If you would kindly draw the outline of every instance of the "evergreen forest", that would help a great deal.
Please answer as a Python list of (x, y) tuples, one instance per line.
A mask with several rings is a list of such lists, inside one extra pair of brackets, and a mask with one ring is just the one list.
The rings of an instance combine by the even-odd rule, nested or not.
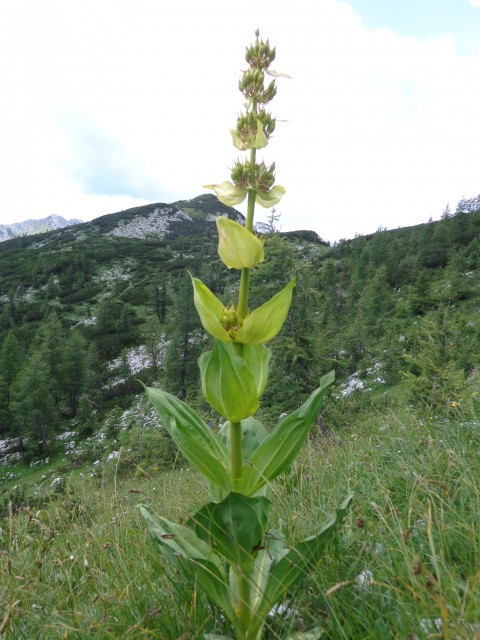
[[(196, 638), (204, 632), (221, 633), (221, 621), (205, 600), (192, 603), (190, 593), (174, 597), (166, 583), (156, 578), (146, 530), (133, 512), (136, 494), (141, 492), (183, 513), (194, 500), (188, 491), (202, 491), (144, 397), (142, 385), (160, 386), (188, 403), (215, 429), (220, 419), (202, 397), (197, 359), (210, 343), (193, 305), (191, 275), (200, 278), (226, 306), (236, 298), (237, 279), (218, 261), (215, 218), (221, 214), (240, 221), (243, 215), (208, 194), (187, 201), (151, 205), (104, 216), (91, 222), (0, 243), (0, 553), (0, 636), (12, 638)], [(267, 427), (303, 403), (327, 371), (335, 370), (335, 381), (304, 455), (276, 488), (281, 507), (277, 518), (293, 518), (289, 526), (304, 530), (315, 510), (328, 510), (341, 494), (323, 497), (319, 490), (327, 485), (335, 494), (337, 477), (347, 478), (358, 497), (339, 547), (347, 550), (344, 560), (326, 558), (322, 575), (312, 575), (300, 597), (305, 613), (284, 610), (273, 612), (267, 638), (284, 637), (283, 629), (311, 627), (321, 616), (326, 638), (480, 638), (480, 562), (480, 489), (478, 483), (479, 420), (474, 413), (480, 386), (480, 196), (461, 200), (454, 211), (447, 207), (440, 220), (329, 243), (310, 230), (284, 232), (274, 209), (258, 230), (264, 242), (265, 261), (252, 272), (252, 306), (259, 306), (296, 276), (292, 305), (280, 335), (271, 343), (270, 380), (258, 413)], [(372, 550), (390, 540), (386, 575), (368, 592), (371, 574), (384, 556)], [(144, 560), (135, 575), (127, 559), (140, 541)], [(441, 529), (449, 504), (462, 518)], [(88, 544), (104, 559), (94, 572)], [(35, 558), (27, 560), (28, 548), (15, 540), (29, 540)], [(422, 542), (411, 551), (407, 548), (417, 535)], [(101, 522), (112, 522), (111, 531), (101, 529)]]

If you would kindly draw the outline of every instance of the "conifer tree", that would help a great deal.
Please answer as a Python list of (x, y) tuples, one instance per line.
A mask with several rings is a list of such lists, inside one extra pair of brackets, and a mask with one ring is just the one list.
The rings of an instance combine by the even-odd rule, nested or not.
[(86, 341), (78, 331), (73, 330), (70, 334), (65, 344), (63, 366), (62, 387), (65, 393), (68, 406), (71, 414), (75, 415), (77, 410), (79, 399), (85, 389), (86, 380), (87, 360)]
[(13, 435), (20, 438), (24, 450), (35, 456), (49, 454), (53, 449), (53, 437), (57, 423), (57, 417), (52, 391), (55, 386), (50, 367), (41, 352), (34, 350), (18, 375), (12, 387), (12, 399), (10, 406), (13, 417)]
[(21, 367), (22, 363), (22, 349), (14, 333), (10, 331), (3, 342), (0, 354), (0, 434), (6, 434), (10, 432), (12, 428), (12, 418), (10, 409), (11, 393), (11, 389)]

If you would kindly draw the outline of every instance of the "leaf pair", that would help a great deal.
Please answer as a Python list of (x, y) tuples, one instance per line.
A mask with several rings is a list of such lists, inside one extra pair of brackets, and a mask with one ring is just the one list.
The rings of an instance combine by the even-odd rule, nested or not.
[[(214, 498), (220, 500), (232, 489), (245, 495), (252, 496), (288, 468), (297, 455), (307, 436), (311, 426), (318, 416), (326, 393), (334, 378), (333, 371), (321, 378), (320, 385), (300, 408), (282, 420), (273, 432), (268, 435), (262, 424), (253, 418), (242, 419), (242, 431), (244, 439), (244, 463), (241, 477), (232, 485), (228, 442), (229, 427), (225, 425), (218, 436), (208, 427), (198, 414), (181, 401), (161, 389), (153, 388), (146, 388), (147, 393), (168, 432), (187, 460), (206, 477), (208, 481), (219, 489), (211, 492)], [(260, 362), (268, 351), (264, 346), (258, 349), (258, 369), (254, 377), (257, 392), (263, 390), (266, 380), (262, 372), (266, 366), (266, 362)], [(213, 389), (211, 393), (216, 402), (222, 402), (222, 408), (226, 412), (240, 411), (236, 418), (241, 412), (233, 399), (223, 401), (223, 396), (216, 396)], [(206, 363), (206, 385), (214, 385), (216, 373), (209, 374)], [(226, 371), (225, 378), (229, 378), (230, 372)]]
[(198, 360), (202, 382), (202, 388), (205, 398), (214, 409), (228, 420), (232, 422), (239, 422), (243, 419), (253, 415), (259, 407), (259, 399), (265, 388), (267, 380), (270, 351), (263, 345), (245, 346), (242, 350), (242, 356), (236, 354), (234, 345), (216, 340), (213, 350), (202, 354)]
[(292, 279), (286, 287), (274, 296), (266, 303), (247, 315), (238, 326), (228, 331), (222, 323), (222, 317), (229, 311), (199, 279), (191, 277), (194, 290), (194, 303), (203, 326), (210, 335), (224, 342), (236, 342), (247, 345), (256, 345), (265, 343), (277, 335), (282, 327), (287, 315), (291, 303), (293, 289), (295, 285), (295, 279)]
[(240, 571), (251, 575), (252, 604), (251, 621), (246, 637), (252, 640), (258, 638), (272, 607), (283, 598), (286, 592), (294, 587), (320, 560), (328, 544), (343, 520), (353, 496), (348, 497), (321, 529), (319, 533), (293, 545), (288, 545), (282, 535), (276, 532), (265, 535), (269, 501), (263, 497), (248, 497), (232, 492), (220, 503), (208, 503), (193, 517), (188, 526), (175, 524), (159, 516), (148, 506), (140, 505), (140, 510), (147, 522), (152, 534), (160, 544), (167, 560), (185, 576), (198, 582), (213, 601), (221, 607), (231, 622), (237, 623), (231, 581), (228, 580), (224, 562), (235, 568), (234, 575)]

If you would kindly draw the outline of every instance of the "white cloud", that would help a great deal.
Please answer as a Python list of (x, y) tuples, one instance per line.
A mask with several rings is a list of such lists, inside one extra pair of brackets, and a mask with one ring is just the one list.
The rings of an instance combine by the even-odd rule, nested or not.
[(470, 3), (472, 7), (476, 8), (480, 8), (480, 0), (469, 0)]
[[(479, 193), (478, 164), (480, 95), (478, 88), (480, 57), (460, 58), (450, 37), (420, 43), (385, 30), (367, 31), (348, 3), (334, 0), (244, 0), (242, 11), (226, 0), (160, 2), (155, 0), (84, 0), (80, 2), (17, 0), (4, 14), (0, 28), (0, 77), (5, 90), (0, 109), (0, 223), (55, 213), (87, 219), (149, 201), (168, 201), (192, 197), (202, 192), (202, 185), (228, 179), (228, 168), (237, 157), (228, 132), (242, 106), (237, 81), (244, 64), (243, 53), (257, 26), (277, 47), (276, 69), (290, 73), (292, 81), (281, 81), (272, 109), (281, 120), (264, 159), (277, 161), (277, 181), (288, 189), (279, 207), (283, 228), (313, 228), (322, 236), (331, 240), (373, 231), (380, 225), (394, 227), (417, 223), (440, 214), (446, 204)], [(65, 118), (74, 112), (77, 122)]]

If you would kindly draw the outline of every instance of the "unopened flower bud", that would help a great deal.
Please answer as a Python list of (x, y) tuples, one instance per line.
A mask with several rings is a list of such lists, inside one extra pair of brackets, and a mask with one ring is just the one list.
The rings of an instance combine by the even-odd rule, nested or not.
[(247, 161), (242, 162), (238, 161), (234, 166), (231, 172), (231, 177), (233, 182), (237, 187), (244, 188), (249, 188), (250, 184), (250, 163)]
[(264, 91), (262, 93), (258, 98), (258, 102), (262, 104), (266, 104), (270, 102), (275, 96), (277, 92), (277, 87), (276, 89), (275, 81), (272, 81), (269, 85), (267, 89)]
[(268, 169), (263, 162), (257, 165), (256, 174), (256, 183), (255, 187), (257, 191), (265, 192), (271, 189), (275, 182), (275, 163), (272, 164)]

